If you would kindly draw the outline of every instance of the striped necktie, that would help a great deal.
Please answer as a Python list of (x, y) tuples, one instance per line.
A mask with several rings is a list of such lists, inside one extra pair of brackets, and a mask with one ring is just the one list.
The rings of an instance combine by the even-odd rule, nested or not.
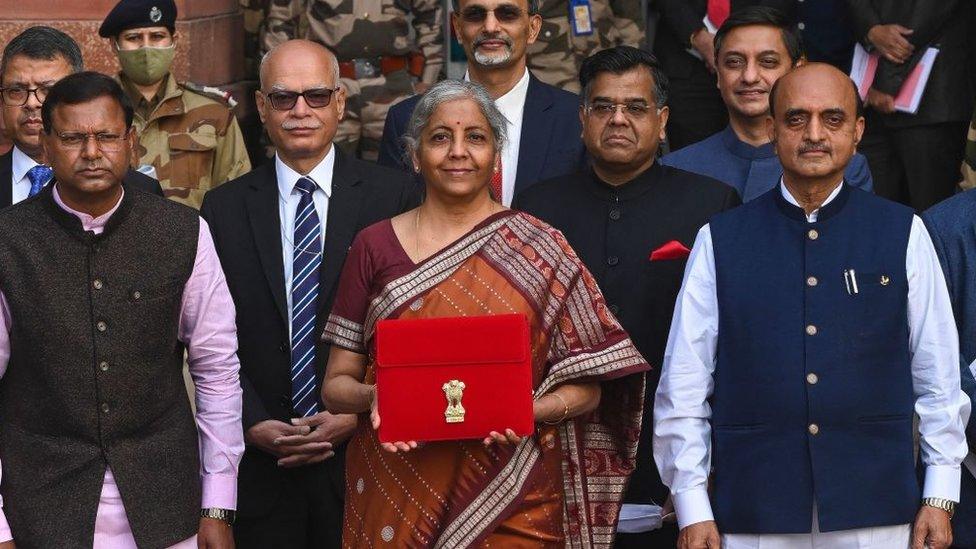
[(293, 264), (291, 293), (292, 301), (291, 371), (292, 385), (292, 400), (294, 411), (302, 417), (307, 417), (318, 413), (318, 389), (315, 379), (315, 337), (320, 267), (322, 258), (321, 227), (313, 199), (316, 184), (309, 178), (301, 177), (294, 186), (301, 194), (295, 217), (293, 248)]
[(33, 167), (27, 172), (27, 176), (31, 184), (28, 197), (32, 197), (38, 194), (52, 177), (53, 171), (50, 167), (39, 164)]

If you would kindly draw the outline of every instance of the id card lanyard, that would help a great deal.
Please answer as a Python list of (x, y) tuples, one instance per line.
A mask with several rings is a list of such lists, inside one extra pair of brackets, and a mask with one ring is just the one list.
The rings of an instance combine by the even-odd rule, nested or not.
[(574, 36), (584, 36), (593, 34), (590, 0), (569, 0), (569, 21)]

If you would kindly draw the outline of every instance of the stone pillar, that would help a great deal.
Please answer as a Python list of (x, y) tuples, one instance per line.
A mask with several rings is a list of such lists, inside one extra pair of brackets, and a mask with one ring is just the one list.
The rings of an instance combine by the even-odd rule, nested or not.
[[(246, 92), (243, 51), (244, 35), (244, 24), (238, 0), (176, 0), (178, 15), (176, 30), (178, 37), (176, 54), (172, 70), (178, 80), (217, 86), (230, 90), (241, 104), (235, 111), (239, 115), (253, 111), (251, 94)], [(25, 28), (35, 25), (48, 25), (64, 31), (77, 41), (81, 47), (87, 69), (114, 75), (121, 70), (107, 40), (100, 37), (97, 32), (103, 18), (118, 0), (0, 0), (0, 48)]]

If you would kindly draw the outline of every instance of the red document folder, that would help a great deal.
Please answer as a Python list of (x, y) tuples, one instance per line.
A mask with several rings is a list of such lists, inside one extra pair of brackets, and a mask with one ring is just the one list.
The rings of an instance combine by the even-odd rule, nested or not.
[(523, 314), (379, 321), (376, 332), (378, 409), (381, 419), (378, 436), (381, 442), (454, 440), (484, 438), (492, 431), (502, 432), (509, 427), (519, 435), (528, 435), (534, 431), (531, 362), (528, 322)]

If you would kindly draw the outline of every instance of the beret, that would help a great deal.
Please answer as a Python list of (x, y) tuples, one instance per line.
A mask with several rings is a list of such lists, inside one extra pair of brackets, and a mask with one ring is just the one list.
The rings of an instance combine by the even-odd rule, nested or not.
[(175, 29), (175, 23), (177, 12), (174, 0), (120, 0), (105, 18), (99, 29), (99, 35), (106, 38), (113, 37), (125, 30), (135, 28), (162, 26), (167, 27), (172, 33)]

